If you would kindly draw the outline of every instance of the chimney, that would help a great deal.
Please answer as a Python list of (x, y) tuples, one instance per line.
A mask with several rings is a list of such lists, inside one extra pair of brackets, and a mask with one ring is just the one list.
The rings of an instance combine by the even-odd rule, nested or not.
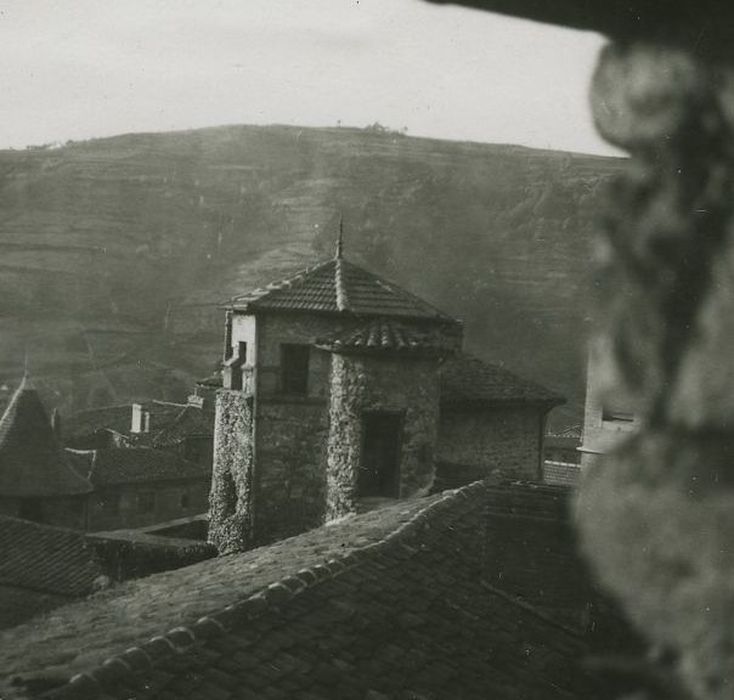
[(142, 404), (134, 403), (132, 406), (132, 414), (131, 433), (140, 434), (149, 432), (150, 428), (150, 412)]

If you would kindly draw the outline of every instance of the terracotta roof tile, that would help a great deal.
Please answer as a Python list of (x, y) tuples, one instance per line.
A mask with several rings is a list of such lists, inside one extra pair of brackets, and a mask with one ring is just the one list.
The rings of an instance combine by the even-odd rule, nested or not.
[[(478, 536), (478, 517), (503, 518), (503, 500), (509, 499), (509, 509), (528, 506), (540, 495), (542, 508), (556, 509), (555, 491), (543, 486), (518, 495), (516, 486), (505, 490), (480, 482), (457, 491), (359, 516), (250, 552), (220, 558), (137, 582), (135, 590), (124, 591), (118, 603), (113, 596), (103, 600), (109, 615), (96, 614), (95, 657), (85, 644), (92, 631), (86, 629), (84, 605), (56, 612), (54, 626), (84, 655), (50, 667), (41, 658), (50, 638), (35, 652), (32, 645), (23, 652), (23, 634), (1, 662), (20, 679), (12, 686), (0, 683), (11, 699), (41, 683), (79, 674), (45, 698), (157, 698), (338, 697), (342, 698), (423, 697), (441, 700), (455, 697), (541, 700), (596, 697), (592, 677), (578, 665), (589, 647), (585, 638), (486, 582), (481, 560), (486, 542)], [(119, 624), (113, 609), (139, 610), (138, 627), (147, 627), (157, 607), (168, 614), (169, 627), (161, 617), (155, 638), (133, 639)], [(529, 517), (524, 528), (533, 527), (541, 551), (547, 520)], [(106, 635), (119, 641), (112, 657), (105, 643), (104, 624), (110, 625)], [(306, 544), (318, 545), (319, 556), (302, 559)], [(560, 578), (565, 587), (573, 573), (565, 567)], [(222, 582), (222, 597), (217, 599), (214, 575)], [(93, 599), (84, 604), (96, 609)]]
[(75, 451), (73, 457), (80, 465), (86, 458), (89, 470), (87, 476), (94, 487), (100, 487), (121, 484), (144, 483), (148, 482), (198, 478), (207, 478), (211, 471), (209, 467), (183, 459), (178, 455), (172, 452), (144, 447), (138, 448), (108, 448), (91, 451)]
[(429, 329), (412, 326), (390, 319), (377, 319), (354, 331), (339, 334), (318, 341), (317, 346), (332, 352), (368, 352), (395, 352), (401, 354), (426, 354), (441, 355), (447, 352), (444, 341), (436, 333)]
[(90, 493), (92, 486), (72, 469), (51, 427), (49, 418), (36, 390), (24, 379), (0, 420), (0, 495), (10, 497), (68, 496)]
[(558, 405), (566, 402), (563, 398), (542, 386), (519, 376), (501, 367), (483, 361), (466, 353), (447, 361), (441, 368), (441, 404), (462, 403), (533, 403), (551, 405)]
[(454, 320), (426, 302), (395, 285), (345, 260), (333, 259), (302, 271), (292, 276), (261, 289), (236, 297), (232, 302), (233, 308), (246, 311), (273, 310), (305, 311), (335, 313), (346, 312), (365, 315), (391, 316), (449, 321)]
[(96, 558), (93, 548), (83, 534), (75, 531), (52, 527), (10, 517), (0, 516), (0, 584), (66, 596), (82, 596), (93, 592), (96, 580), (104, 573)]
[(155, 434), (152, 440), (153, 447), (166, 447), (178, 444), (189, 437), (212, 437), (214, 430), (214, 416), (195, 406), (188, 405), (182, 409), (173, 421)]

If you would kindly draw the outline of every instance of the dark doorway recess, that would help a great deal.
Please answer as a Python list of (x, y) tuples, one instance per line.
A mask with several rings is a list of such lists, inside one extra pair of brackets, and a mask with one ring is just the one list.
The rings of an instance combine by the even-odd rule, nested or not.
[(403, 414), (399, 412), (379, 411), (372, 411), (363, 413), (362, 449), (357, 487), (359, 497), (382, 497), (395, 498), (399, 497), (400, 474), (399, 470)]

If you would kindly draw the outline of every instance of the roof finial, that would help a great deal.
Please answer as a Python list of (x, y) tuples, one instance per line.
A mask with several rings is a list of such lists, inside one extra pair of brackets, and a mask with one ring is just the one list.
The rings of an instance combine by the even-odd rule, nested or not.
[(335, 257), (340, 260), (343, 256), (343, 215), (340, 211), (339, 228), (339, 232), (336, 246), (336, 250)]

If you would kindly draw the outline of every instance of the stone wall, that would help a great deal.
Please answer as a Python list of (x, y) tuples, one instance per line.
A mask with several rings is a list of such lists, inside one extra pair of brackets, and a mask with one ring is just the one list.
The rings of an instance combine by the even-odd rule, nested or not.
[(541, 480), (541, 438), (544, 421), (544, 410), (538, 406), (527, 405), (487, 408), (469, 407), (441, 407), (437, 458), (441, 465), (440, 476), (452, 487), (494, 474), (510, 478), (533, 480)]
[(261, 544), (290, 536), (321, 524), (324, 518), (326, 449), (329, 421), (326, 400), (310, 399), (281, 401), (262, 399), (257, 401), (257, 425), (256, 429), (257, 451), (253, 499), (253, 522), (254, 542)]
[(217, 394), (212, 481), (209, 499), (210, 509), (209, 542), (215, 545), (221, 553), (241, 551), (248, 547), (252, 538), (251, 496), (254, 455), (253, 450), (253, 422), (252, 399), (242, 392), (222, 389)]
[(404, 498), (429, 492), (435, 476), (434, 459), (438, 427), (439, 387), (438, 365), (436, 360), (382, 356), (361, 356), (334, 354), (332, 358), (332, 373), (327, 478), (327, 519), (336, 518), (354, 510), (355, 491), (362, 446), (362, 414), (366, 411), (394, 411), (403, 413), (403, 430), (399, 468), (400, 497)]

